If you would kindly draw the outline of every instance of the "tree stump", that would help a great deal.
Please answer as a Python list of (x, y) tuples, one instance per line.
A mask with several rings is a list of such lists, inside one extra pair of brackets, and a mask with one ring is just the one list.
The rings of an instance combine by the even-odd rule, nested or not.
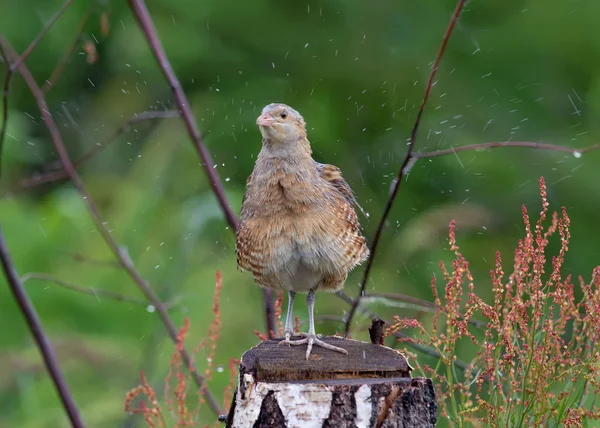
[(388, 347), (335, 337), (324, 337), (323, 341), (348, 350), (346, 355), (318, 347), (313, 348), (310, 360), (305, 359), (306, 346), (277, 346), (281, 339), (262, 342), (242, 355), (237, 389), (227, 419), (226, 427), (239, 428), (256, 428), (279, 427), (293, 428), (332, 427), (340, 428), (363, 427), (389, 428), (394, 427), (434, 427), (437, 420), (437, 408), (432, 380), (423, 378), (411, 378), (410, 373), (412, 369), (403, 355)]

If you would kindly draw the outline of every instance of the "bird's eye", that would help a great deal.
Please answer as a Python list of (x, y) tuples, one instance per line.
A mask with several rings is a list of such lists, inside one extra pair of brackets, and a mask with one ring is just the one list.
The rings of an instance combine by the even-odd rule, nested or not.
[(286, 119), (286, 118), (288, 115), (287, 110), (286, 112), (285, 110), (281, 112), (280, 116), (282, 119)]

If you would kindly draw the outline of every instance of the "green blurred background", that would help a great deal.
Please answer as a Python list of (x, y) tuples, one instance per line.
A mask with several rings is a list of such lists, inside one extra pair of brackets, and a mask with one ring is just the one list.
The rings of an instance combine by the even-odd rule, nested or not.
[[(234, 210), (238, 213), (246, 181), (261, 143), (255, 120), (265, 103), (286, 102), (305, 115), (316, 160), (339, 165), (370, 217), (361, 220), (370, 241), (404, 152), (433, 60), (456, 2), (448, 0), (344, 1), (217, 1), (149, 0), (148, 5), (168, 55), (185, 90)], [(581, 148), (597, 143), (600, 106), (600, 39), (597, 34), (600, 5), (597, 1), (532, 0), (486, 1), (470, 1), (459, 21), (438, 72), (415, 149), (421, 151), (495, 141), (536, 141)], [(249, 274), (236, 271), (234, 238), (209, 187), (197, 155), (179, 118), (137, 123), (79, 170), (117, 242), (127, 248), (136, 267), (163, 299), (176, 305), (170, 311), (179, 326), (186, 315), (192, 323), (188, 346), (194, 348), (206, 334), (210, 321), (216, 269), (223, 271), (222, 326), (211, 388), (219, 398), (230, 377), (227, 362), (258, 342), (253, 330), (264, 330), (261, 295)], [(580, 156), (512, 147), (419, 160), (401, 189), (386, 230), (367, 290), (379, 292), (399, 292), (431, 301), (430, 280), (442, 258), (448, 261), (447, 224), (456, 218), (459, 244), (472, 265), (479, 294), (489, 297), (489, 273), (496, 249), (503, 252), (508, 271), (517, 239), (522, 236), (521, 204), (527, 204), (535, 220), (540, 206), (538, 180), (545, 176), (552, 210), (567, 206), (573, 235), (564, 272), (588, 278), (600, 259), (600, 152)], [(91, 7), (92, 15), (63, 74), (46, 99), (74, 160), (119, 128), (134, 113), (173, 108), (172, 96), (125, 2), (75, 0), (26, 62), (40, 85), (49, 77)], [(24, 179), (56, 168), (57, 156), (36, 104), (18, 75), (11, 86), (7, 135), (2, 158), (0, 221), (19, 273), (43, 272), (67, 282), (142, 298), (136, 287), (114, 263), (74, 187), (66, 179), (35, 186), (22, 186)], [(143, 427), (141, 419), (128, 417), (123, 410), (125, 392), (137, 384), (142, 369), (160, 392), (173, 348), (155, 312), (145, 306), (77, 293), (43, 280), (31, 279), (25, 284), (57, 352), (84, 419), (92, 427)], [(66, 419), (24, 322), (4, 281), (0, 278), (0, 427), (66, 427)], [(21, 53), (62, 3), (55, 0), (1, 0), (0, 31)], [(383, 301), (368, 301), (367, 305), (389, 319), (394, 313), (426, 320), (431, 314)], [(343, 316), (349, 307), (334, 295), (319, 294), (316, 314)], [(358, 314), (352, 337), (366, 339), (370, 318)], [(346, 283), (346, 292), (356, 295), (362, 270), (357, 268)], [(317, 331), (330, 334), (343, 329), (337, 322), (319, 322)], [(202, 407), (200, 423), (213, 423), (214, 415)], [(304, 299), (296, 304), (296, 313), (306, 320)], [(108, 17), (109, 33), (102, 36), (101, 15)], [(472, 345), (460, 342), (465, 356), (473, 352)], [(205, 351), (197, 356), (200, 369), (206, 366)], [(97, 59), (84, 52), (94, 46)]]

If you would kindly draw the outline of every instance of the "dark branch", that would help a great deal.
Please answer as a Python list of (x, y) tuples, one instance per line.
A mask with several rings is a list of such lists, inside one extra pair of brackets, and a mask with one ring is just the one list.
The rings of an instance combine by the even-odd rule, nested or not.
[(130, 7), (140, 26), (160, 67), (174, 94), (177, 105), (181, 111), (181, 114), (188, 133), (202, 161), (202, 165), (215, 195), (228, 222), (233, 229), (237, 229), (238, 221), (237, 217), (231, 208), (216, 169), (212, 168), (213, 162), (211, 156), (203, 142), (203, 138), (194, 119), (189, 102), (172, 68), (160, 41), (148, 10), (143, 0), (129, 0)]
[(78, 410), (59, 365), (51, 344), (43, 329), (42, 325), (33, 305), (29, 299), (20, 280), (12, 261), (1, 229), (0, 230), (0, 259), (6, 279), (13, 296), (26, 320), (30, 330), (42, 355), (47, 369), (59, 394), (63, 406), (70, 420), (73, 427), (82, 428), (85, 426), (81, 418)]
[[(204, 143), (190, 108), (189, 102), (177, 77), (167, 57), (144, 0), (129, 0), (130, 7), (139, 24), (142, 31), (145, 36), (159, 66), (170, 86), (174, 94), (176, 102), (181, 112), (188, 133), (202, 161), (202, 165), (215, 195), (228, 222), (234, 232), (237, 230), (238, 220), (227, 200), (224, 189), (218, 175), (216, 169), (212, 168), (213, 163), (209, 152)], [(275, 331), (274, 310), (271, 290), (264, 288), (263, 295), (268, 337), (270, 331)]]
[(457, 20), (464, 6), (466, 0), (459, 0), (447, 28), (430, 73), (422, 102), (418, 111), (416, 119), (413, 127), (405, 156), (396, 177), (396, 183), (390, 196), (386, 204), (383, 214), (376, 230), (374, 238), (371, 246), (370, 257), (367, 262), (364, 273), (359, 294), (353, 303), (345, 326), (345, 337), (349, 333), (352, 320), (366, 287), (376, 254), (376, 252), (385, 224), (397, 195), (401, 184), (405, 175), (405, 169), (411, 160), (417, 135), (420, 125), (422, 116), (429, 97), (436, 73)]
[[(49, 112), (44, 94), (26, 66), (22, 64), (18, 69), (34, 97), (46, 126), (50, 134), (60, 159), (71, 180), (85, 203), (98, 231), (130, 277), (138, 286), (150, 303), (156, 308), (160, 318), (173, 342), (178, 343), (177, 330), (164, 305), (154, 293), (149, 285), (134, 268), (133, 263), (125, 250), (120, 248), (105, 225), (103, 220), (95, 203), (78, 174), (69, 156), (61, 136), (52, 116)], [(208, 389), (204, 378), (195, 367), (191, 355), (184, 347), (181, 352), (184, 361), (198, 387), (204, 391), (207, 402), (216, 415), (223, 413), (216, 399)], [(0, 43), (9, 57), (16, 55), (7, 41), (0, 37)]]

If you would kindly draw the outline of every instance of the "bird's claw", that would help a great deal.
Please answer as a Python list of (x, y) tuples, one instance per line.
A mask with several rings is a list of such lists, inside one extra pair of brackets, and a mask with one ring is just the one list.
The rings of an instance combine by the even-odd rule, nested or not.
[(304, 337), (303, 339), (295, 340), (290, 340), (292, 334), (285, 333), (285, 339), (279, 342), (278, 345), (286, 344), (290, 346), (296, 346), (300, 345), (307, 344), (306, 359), (307, 361), (309, 359), (313, 346), (319, 346), (326, 349), (337, 352), (342, 353), (347, 355), (348, 353), (345, 349), (331, 345), (319, 339), (320, 335), (313, 335), (305, 333), (299, 333), (297, 334)]
[(308, 343), (306, 355), (306, 360), (308, 360), (312, 349), (313, 344), (329, 350), (341, 353), (348, 355), (348, 351), (342, 348), (331, 345), (319, 339), (317, 335), (307, 336), (307, 343)]

